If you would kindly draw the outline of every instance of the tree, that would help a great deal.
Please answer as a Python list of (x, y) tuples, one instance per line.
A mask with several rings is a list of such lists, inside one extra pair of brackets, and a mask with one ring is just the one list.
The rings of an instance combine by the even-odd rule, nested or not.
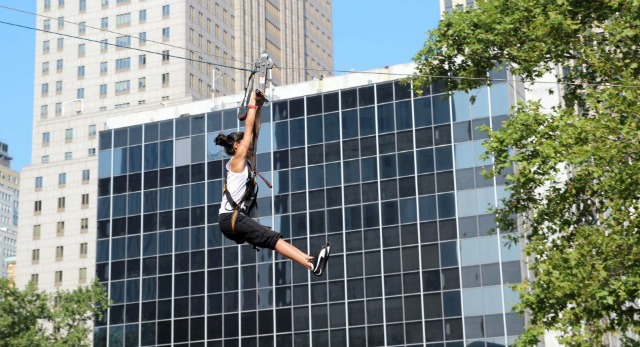
[(448, 90), (469, 90), (491, 83), (490, 72), (497, 66), (507, 68), (526, 81), (532, 81), (562, 66), (563, 73), (556, 76), (562, 87), (562, 104), (549, 110), (532, 100), (520, 103), (500, 130), (490, 131), (485, 146), (495, 162), (489, 176), (497, 175), (515, 166), (515, 172), (508, 175), (507, 189), (511, 194), (496, 211), (498, 226), (503, 232), (511, 232), (513, 242), (523, 241), (531, 276), (518, 286), (521, 302), (516, 309), (530, 318), (517, 343), (522, 346), (535, 345), (545, 330), (559, 331), (562, 344), (581, 346), (606, 346), (608, 333), (632, 336), (640, 333), (640, 248), (636, 247), (640, 240), (640, 64), (640, 1), (618, 0), (476, 0), (476, 8), (446, 14), (437, 28), (430, 32), (424, 47), (415, 55), (417, 70), (414, 81), (418, 89), (437, 80), (443, 81)]
[(95, 317), (101, 317), (103, 312), (108, 306), (109, 301), (104, 287), (97, 282), (69, 291), (59, 291), (55, 293), (48, 293), (38, 290), (32, 282), (24, 290), (16, 289), (8, 279), (0, 279), (0, 347), (74, 347), (91, 346), (89, 335), (91, 331), (89, 322)]

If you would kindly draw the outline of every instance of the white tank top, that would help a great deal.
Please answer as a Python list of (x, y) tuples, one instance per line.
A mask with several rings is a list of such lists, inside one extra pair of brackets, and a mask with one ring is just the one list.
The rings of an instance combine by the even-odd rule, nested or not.
[[(227, 176), (226, 187), (230, 194), (232, 198), (236, 203), (240, 201), (245, 194), (248, 176), (248, 166), (246, 163), (244, 170), (240, 173), (236, 173), (231, 171), (230, 166), (230, 160), (226, 163)], [(221, 205), (219, 210), (219, 214), (233, 212), (233, 208), (229, 202), (228, 202), (226, 194), (223, 193)]]

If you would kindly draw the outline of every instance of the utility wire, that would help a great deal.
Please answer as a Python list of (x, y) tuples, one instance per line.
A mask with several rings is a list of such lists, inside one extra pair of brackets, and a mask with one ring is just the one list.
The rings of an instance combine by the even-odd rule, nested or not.
[[(159, 44), (170, 47), (181, 49), (187, 51), (207, 55), (216, 58), (225, 60), (225, 59), (241, 63), (250, 66), (254, 64), (240, 60), (232, 58), (226, 58), (213, 54), (202, 51), (190, 49), (176, 45), (164, 42), (157, 41), (149, 39), (142, 40), (138, 37), (102, 28), (91, 26), (85, 24), (85, 27), (88, 28), (98, 30), (102, 32), (111, 33), (122, 36), (127, 36), (132, 37), (140, 41), (149, 42)], [(0, 8), (23, 13), (35, 16), (46, 18), (57, 21), (60, 19), (42, 14), (35, 13), (24, 10), (3, 5), (0, 5)], [(62, 20), (63, 22), (75, 25), (80, 26), (80, 23), (66, 20)]]
[[(446, 75), (415, 74), (411, 73), (396, 73), (377, 71), (363, 71), (341, 70), (331, 70), (334, 72), (349, 74), (385, 75), (409, 78), (413, 77), (437, 79), (447, 79), (470, 80), (479, 80), (489, 82), (514, 82), (515, 78), (511, 79), (507, 78), (473, 77), (456, 76)], [(548, 84), (571, 85), (587, 87), (609, 87), (632, 88), (640, 88), (640, 85), (632, 85), (609, 83), (589, 83), (575, 82), (553, 81), (533, 81), (521, 79), (521, 82), (535, 84)], [(300, 70), (321, 72), (330, 71), (325, 69), (298, 68), (282, 67), (277, 67), (281, 69)]]
[[(470, 77), (456, 76), (404, 73), (396, 73), (377, 71), (328, 70), (322, 69), (283, 67), (275, 66), (273, 67), (283, 70), (292, 70), (322, 72), (327, 72), (351, 74), (381, 75), (396, 76), (407, 78), (452, 79), (467, 80), (479, 80), (487, 82), (512, 82), (516, 79), (483, 77)], [(254, 72), (252, 69), (234, 67), (229, 65), (214, 63), (204, 60), (193, 59), (189, 58), (172, 55), (164, 55), (163, 53), (132, 47), (118, 45), (107, 42), (103, 42), (93, 39), (46, 30), (17, 24), (8, 22), (0, 21), (0, 24), (2, 24), (58, 35), (103, 44), (114, 46), (124, 49), (129, 49), (147, 53), (161, 55), (193, 62), (204, 63), (208, 65), (249, 72)], [(521, 80), (526, 83), (541, 84), (572, 85), (586, 87), (606, 87), (629, 88), (640, 88), (640, 85), (630, 85), (610, 83), (589, 83), (575, 82), (553, 81), (531, 81)], [(177, 46), (173, 46), (181, 49), (188, 50), (188, 49)], [(132, 37), (131, 36), (122, 34), (124, 36)], [(6, 7), (1, 5), (0, 7)]]
[(106, 44), (112, 46), (153, 54), (194, 62), (203, 63), (212, 66), (222, 67), (227, 68), (249, 72), (253, 72), (253, 70), (244, 68), (240, 68), (222, 64), (214, 63), (203, 60), (192, 59), (184, 57), (172, 55), (171, 54), (167, 55), (162, 53), (133, 47), (123, 46), (117, 44), (106, 42), (102, 42), (98, 40), (81, 37), (73, 35), (65, 34), (31, 27), (8, 22), (0, 21), (0, 24), (3, 24), (32, 30), (49, 33), (62, 36), (68, 37), (101, 44)]

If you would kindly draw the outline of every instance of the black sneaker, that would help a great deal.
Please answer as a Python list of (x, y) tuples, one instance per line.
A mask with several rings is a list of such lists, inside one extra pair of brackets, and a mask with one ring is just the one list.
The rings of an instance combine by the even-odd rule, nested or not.
[(314, 275), (318, 276), (322, 275), (328, 259), (330, 255), (330, 243), (326, 243), (321, 249), (316, 256), (311, 260), (312, 266), (311, 270)]

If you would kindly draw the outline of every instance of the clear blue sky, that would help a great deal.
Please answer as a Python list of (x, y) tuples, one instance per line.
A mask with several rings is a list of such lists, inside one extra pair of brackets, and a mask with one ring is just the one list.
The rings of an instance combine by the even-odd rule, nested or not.
[[(436, 27), (439, 16), (439, 0), (333, 0), (334, 69), (360, 71), (409, 62), (413, 56), (421, 47), (426, 38), (426, 32)], [(0, 140), (8, 143), (10, 152), (13, 157), (12, 168), (18, 171), (31, 163), (33, 108), (35, 31), (0, 24)], [(0, 8), (0, 21), (14, 23), (31, 27), (37, 24), (34, 16)], [(36, 0), (0, 0), (0, 5), (16, 8), (31, 12), (36, 12)]]

